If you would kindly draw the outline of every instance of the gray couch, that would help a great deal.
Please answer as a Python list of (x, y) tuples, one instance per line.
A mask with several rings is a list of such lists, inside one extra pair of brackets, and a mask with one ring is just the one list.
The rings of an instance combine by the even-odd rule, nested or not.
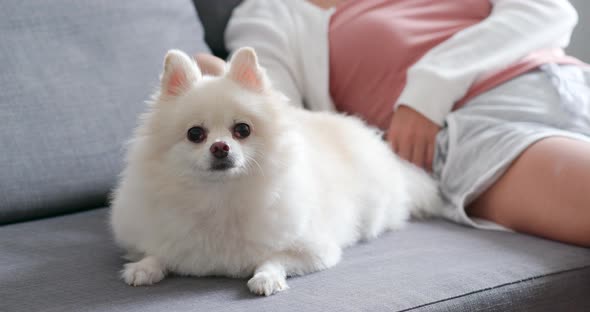
[[(154, 286), (133, 288), (123, 283), (117, 276), (124, 262), (110, 235), (107, 222), (107, 196), (121, 167), (124, 144), (157, 81), (164, 52), (170, 48), (179, 48), (189, 52), (213, 51), (220, 56), (225, 54), (222, 37), (223, 28), (237, 0), (212, 1), (195, 0), (198, 16), (191, 0), (131, 0), (115, 2), (62, 0), (0, 1), (0, 225), (0, 307), (2, 311), (362, 311), (590, 311), (590, 250), (514, 233), (480, 231), (440, 221), (415, 222), (406, 229), (345, 250), (343, 261), (333, 269), (290, 280), (290, 290), (268, 298), (255, 297), (247, 291), (245, 281), (222, 278), (169, 278)], [(578, 29), (571, 53), (589, 61), (590, 52), (584, 41), (588, 34), (587, 24)], [(578, 0), (582, 20), (590, 11), (588, 1)]]

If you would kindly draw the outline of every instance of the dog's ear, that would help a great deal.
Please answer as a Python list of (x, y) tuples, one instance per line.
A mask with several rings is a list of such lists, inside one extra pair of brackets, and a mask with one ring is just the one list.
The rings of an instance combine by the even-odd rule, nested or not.
[(202, 78), (202, 75), (200, 70), (192, 58), (183, 52), (178, 50), (171, 50), (166, 53), (164, 64), (164, 69), (161, 78), (161, 94), (168, 96), (177, 96), (187, 91), (193, 83)]
[(256, 53), (252, 48), (246, 47), (247, 48), (242, 48), (236, 51), (232, 57), (229, 66), (228, 77), (239, 84), (241, 86), (248, 90), (261, 93), (268, 89), (269, 83), (265, 73), (258, 63)]

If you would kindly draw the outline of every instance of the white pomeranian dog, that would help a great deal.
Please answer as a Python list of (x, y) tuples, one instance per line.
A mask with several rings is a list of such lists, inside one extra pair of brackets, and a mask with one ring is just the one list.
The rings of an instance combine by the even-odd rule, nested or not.
[(305, 274), (331, 267), (340, 261), (342, 248), (361, 240), (371, 239), (385, 231), (401, 228), (411, 214), (427, 214), (442, 204), (436, 183), (425, 173), (396, 157), (377, 131), (356, 118), (332, 113), (310, 112), (290, 106), (286, 98), (272, 88), (252, 49), (244, 47), (235, 53), (221, 77), (204, 77), (196, 63), (183, 52), (172, 50), (166, 55), (159, 93), (155, 95), (149, 111), (141, 118), (128, 152), (126, 167), (113, 197), (111, 223), (117, 243), (129, 251), (133, 261), (125, 265), (121, 275), (127, 284), (136, 286), (153, 284), (163, 279), (167, 273), (195, 276), (220, 275), (232, 277), (251, 277), (246, 285), (254, 294), (269, 295), (287, 289), (286, 277)]

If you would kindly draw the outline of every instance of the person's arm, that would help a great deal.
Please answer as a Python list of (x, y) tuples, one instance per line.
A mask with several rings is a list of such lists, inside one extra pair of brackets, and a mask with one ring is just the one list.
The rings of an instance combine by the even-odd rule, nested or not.
[(475, 25), (459, 32), (427, 53), (408, 70), (407, 83), (395, 106), (395, 113), (387, 133), (387, 139), (398, 155), (420, 167), (430, 170), (432, 165), (436, 135), (456, 101), (464, 96), (474, 81), (482, 74), (503, 68), (536, 50), (548, 48), (561, 48), (567, 46), (578, 18), (576, 11), (567, 0), (536, 0), (532, 1), (514, 0), (490, 0), (494, 6), (489, 17)]
[(280, 1), (274, 0), (258, 0), (254, 1), (246, 1), (235, 9), (228, 24), (225, 34), (226, 47), (231, 51), (248, 46), (255, 49), (261, 65), (266, 71), (274, 87), (288, 97), (292, 105), (303, 107), (303, 103), (301, 83), (301, 70), (297, 62), (298, 58), (294, 54), (291, 44), (295, 35), (291, 19), (287, 6)]
[(440, 126), (456, 101), (464, 96), (474, 81), (483, 73), (500, 69), (518, 60), (536, 50), (548, 48), (562, 48), (567, 46), (578, 19), (577, 13), (567, 0), (536, 0), (532, 1), (514, 0), (490, 0), (493, 5), (492, 13), (483, 21), (456, 34), (430, 51), (409, 69), (407, 76), (407, 84), (395, 106), (406, 105), (419, 112), (435, 123)]

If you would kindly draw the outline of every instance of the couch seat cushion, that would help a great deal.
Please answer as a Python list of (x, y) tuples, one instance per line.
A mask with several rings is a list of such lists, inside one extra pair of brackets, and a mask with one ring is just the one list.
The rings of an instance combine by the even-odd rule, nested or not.
[(387, 234), (375, 240), (346, 249), (341, 263), (332, 269), (288, 280), (291, 289), (268, 298), (256, 297), (248, 292), (245, 280), (222, 278), (196, 278), (170, 277), (151, 287), (129, 287), (117, 277), (124, 262), (121, 258), (122, 252), (114, 246), (108, 229), (107, 210), (101, 209), (67, 216), (0, 227), (0, 311), (87, 311), (91, 312), (106, 311), (310, 311), (554, 311), (590, 311), (590, 250), (514, 233), (481, 231), (437, 221), (413, 223), (404, 230)]

